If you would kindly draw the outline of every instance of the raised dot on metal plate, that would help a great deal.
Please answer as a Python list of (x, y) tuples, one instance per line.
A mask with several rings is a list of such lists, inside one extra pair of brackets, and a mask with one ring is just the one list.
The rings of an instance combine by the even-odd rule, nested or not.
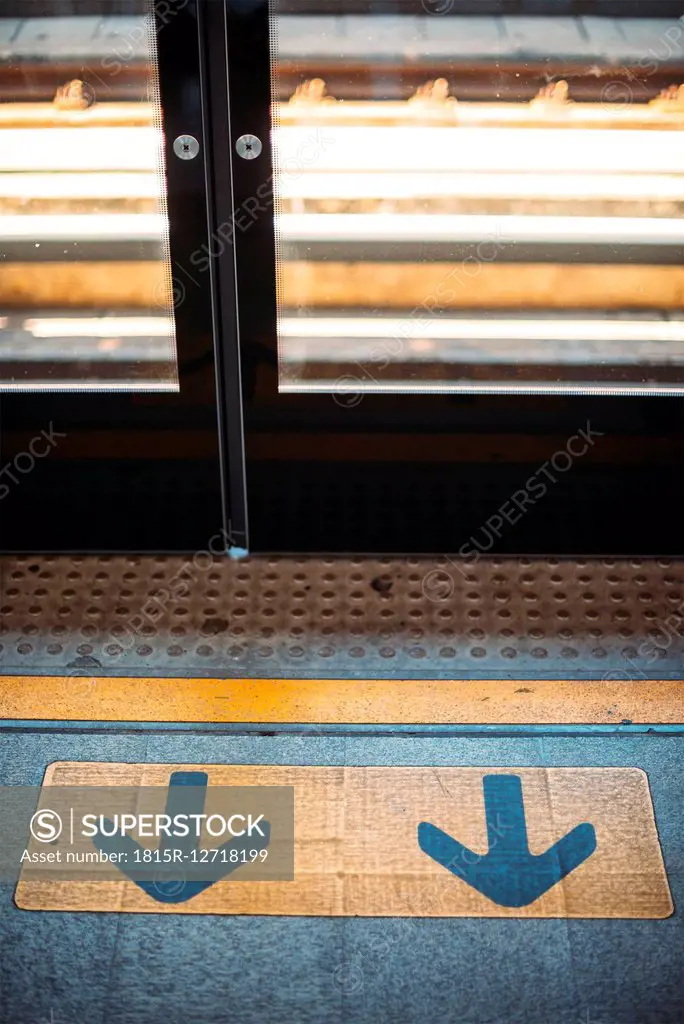
[(246, 160), (252, 160), (259, 157), (263, 148), (261, 140), (256, 136), (252, 134), (246, 134), (239, 137), (236, 143), (236, 150), (239, 156)]
[(175, 140), (173, 144), (174, 153), (182, 160), (192, 160), (198, 156), (200, 149), (200, 145), (198, 141), (194, 136), (188, 135), (180, 135)]

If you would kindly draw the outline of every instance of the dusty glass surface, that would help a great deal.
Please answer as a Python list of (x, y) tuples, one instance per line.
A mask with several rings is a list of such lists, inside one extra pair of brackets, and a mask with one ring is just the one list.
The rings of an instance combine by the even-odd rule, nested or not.
[(157, 64), (157, 42), (151, 0), (105, 6), (99, 0), (41, 1), (13, 7), (15, 17), (0, 17), (0, 390), (133, 390), (176, 391), (178, 386)]
[(307, 4), (307, 15), (296, 15), (291, 0), (271, 0), (276, 206), (279, 269), (278, 322), (281, 391), (330, 391), (352, 400), (365, 392), (506, 392), (681, 393), (684, 388), (684, 270), (681, 265), (684, 236), (684, 29), (680, 20), (653, 17), (603, 16), (504, 16), (457, 14), (464, 5), (427, 0), (367, 5)]

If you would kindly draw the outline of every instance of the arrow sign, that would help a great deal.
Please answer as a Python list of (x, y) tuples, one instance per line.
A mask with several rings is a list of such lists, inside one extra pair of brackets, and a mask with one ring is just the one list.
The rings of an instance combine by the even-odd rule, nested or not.
[(498, 774), (485, 776), (483, 782), (489, 848), (486, 856), (475, 853), (432, 824), (422, 821), (418, 827), (418, 842), (422, 851), (499, 906), (519, 908), (531, 904), (574, 870), (593, 854), (597, 846), (595, 827), (588, 823), (581, 823), (543, 854), (534, 857), (529, 850), (520, 776)]
[[(222, 851), (259, 851), (267, 848), (270, 840), (270, 825), (262, 820), (259, 825), (265, 834), (237, 836), (224, 843), (211, 862), (193, 861), (193, 853), (199, 849), (200, 837), (189, 830), (188, 836), (172, 837), (164, 834), (160, 842), (158, 862), (146, 863), (136, 860), (136, 850), (141, 856), (145, 848), (130, 836), (118, 834), (109, 836), (100, 832), (93, 839), (94, 844), (101, 852), (118, 854), (121, 858), (117, 865), (125, 875), (159, 903), (185, 903), (246, 863), (238, 858), (235, 862), (222, 861)], [(172, 820), (177, 815), (204, 814), (208, 776), (206, 772), (174, 772), (170, 778), (165, 812)], [(167, 851), (181, 851), (182, 863), (163, 863), (163, 853)], [(114, 825), (107, 820), (108, 827)]]

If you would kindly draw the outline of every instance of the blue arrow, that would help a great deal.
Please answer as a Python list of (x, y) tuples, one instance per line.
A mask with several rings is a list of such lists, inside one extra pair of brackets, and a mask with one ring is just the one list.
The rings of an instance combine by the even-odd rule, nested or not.
[(521, 781), (518, 775), (487, 775), (483, 781), (489, 848), (486, 856), (475, 853), (432, 824), (423, 821), (418, 827), (418, 841), (422, 851), (498, 905), (509, 907), (522, 907), (531, 904), (574, 870), (593, 854), (597, 846), (595, 827), (588, 823), (580, 824), (543, 854), (534, 857), (529, 850)]
[[(265, 835), (237, 836), (220, 846), (213, 862), (204, 863), (192, 860), (193, 851), (199, 848), (200, 839), (190, 828), (188, 836), (178, 837), (163, 835), (159, 848), (160, 852), (181, 850), (183, 865), (173, 864), (136, 862), (135, 851), (143, 852), (144, 848), (130, 836), (117, 834), (111, 836), (97, 833), (92, 842), (100, 851), (126, 855), (117, 864), (121, 871), (152, 898), (161, 903), (180, 903), (188, 901), (234, 871), (246, 862), (239, 860), (222, 862), (222, 851), (236, 850), (240, 852), (267, 849), (270, 839), (270, 825), (263, 820), (259, 824)], [(177, 815), (203, 814), (209, 775), (203, 772), (173, 772), (170, 778), (165, 812), (173, 819)], [(113, 823), (107, 820), (107, 826), (113, 829)]]

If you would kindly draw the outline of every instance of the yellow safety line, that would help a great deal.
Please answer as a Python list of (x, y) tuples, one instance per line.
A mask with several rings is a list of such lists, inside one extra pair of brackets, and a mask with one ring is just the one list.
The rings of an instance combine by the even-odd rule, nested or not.
[(627, 721), (637, 724), (676, 724), (684, 722), (684, 682), (611, 679), (592, 681), (413, 680), (173, 679), (144, 678), (0, 676), (0, 719), (84, 721), (343, 724), (617, 724)]

